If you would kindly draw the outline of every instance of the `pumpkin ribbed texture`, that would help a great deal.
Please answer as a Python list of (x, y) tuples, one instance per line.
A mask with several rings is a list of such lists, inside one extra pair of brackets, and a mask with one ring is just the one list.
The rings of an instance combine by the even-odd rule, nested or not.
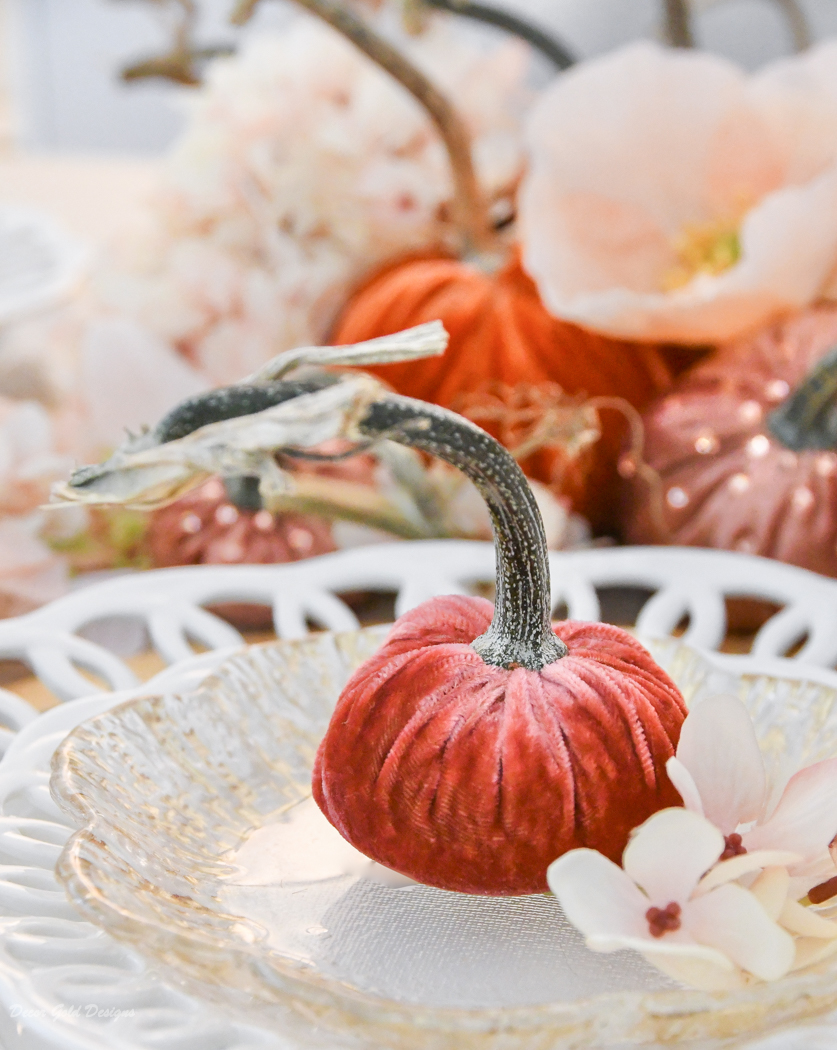
[(382, 649), (357, 671), (344, 689), (317, 757), (313, 775), (313, 796), (328, 819), (351, 844), (371, 858), (424, 884), (476, 894), (513, 895), (546, 891), (547, 865), (570, 848), (591, 847), (618, 861), (631, 830), (660, 808), (681, 803), (664, 770), (674, 752), (686, 709), (678, 689), (639, 643), (623, 630), (609, 625), (565, 621), (556, 628), (570, 654), (537, 672), (488, 665), (468, 644), (488, 628), (494, 608), (480, 598), (445, 597), (430, 600), (398, 619)]
[[(602, 337), (553, 317), (543, 306), (536, 287), (516, 255), (494, 276), (454, 259), (422, 258), (399, 262), (379, 272), (353, 296), (339, 318), (331, 342), (352, 343), (387, 334), (434, 319), (441, 319), (450, 335), (449, 349), (441, 358), (368, 368), (405, 395), (456, 409), (462, 395), (483, 389), (491, 382), (509, 384), (554, 382), (570, 394), (620, 396), (639, 409), (670, 385), (669, 366), (659, 348)], [(602, 411), (603, 438), (566, 473), (561, 488), (577, 509), (598, 529), (613, 527), (619, 480), (615, 467), (625, 433), (624, 419), (616, 411)], [(527, 475), (551, 484), (556, 454), (546, 449), (521, 463)], [(490, 433), (493, 427), (480, 421)]]

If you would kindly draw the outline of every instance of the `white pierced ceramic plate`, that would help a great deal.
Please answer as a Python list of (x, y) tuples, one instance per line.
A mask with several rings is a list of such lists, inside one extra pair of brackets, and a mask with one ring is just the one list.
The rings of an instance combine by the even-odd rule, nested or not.
[[(80, 827), (59, 860), (57, 873), (83, 915), (138, 950), (189, 991), (224, 1003), (254, 1023), (273, 1026), (298, 1047), (382, 1047), (415, 1050), (571, 1050), (625, 1043), (719, 1047), (837, 1007), (837, 960), (746, 991), (713, 994), (681, 989), (630, 953), (589, 953), (550, 895), (500, 899), (461, 895), (412, 884), (365, 860), (328, 827), (309, 798), (314, 754), (346, 677), (381, 643), (386, 627), (254, 646), (229, 660), (192, 694), (137, 699), (85, 722), (64, 741), (53, 761), (52, 794)], [(647, 643), (691, 703), (718, 691), (734, 692), (748, 705), (773, 778), (837, 752), (837, 690), (812, 681), (730, 673), (672, 639)]]

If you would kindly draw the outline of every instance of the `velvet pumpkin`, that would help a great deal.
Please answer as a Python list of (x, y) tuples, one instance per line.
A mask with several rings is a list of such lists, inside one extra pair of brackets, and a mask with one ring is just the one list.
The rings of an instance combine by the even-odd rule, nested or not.
[[(401, 393), (455, 409), (464, 395), (487, 388), (491, 383), (518, 384), (557, 383), (568, 394), (620, 396), (639, 409), (671, 385), (671, 373), (664, 354), (655, 346), (625, 342), (597, 335), (555, 318), (543, 306), (535, 284), (522, 268), (516, 251), (505, 266), (494, 275), (453, 258), (416, 258), (397, 262), (378, 272), (352, 297), (336, 323), (332, 342), (354, 343), (439, 318), (451, 336), (448, 350), (441, 358), (369, 368)], [(598, 531), (613, 528), (618, 502), (618, 479), (616, 465), (625, 430), (624, 416), (607, 408), (602, 411), (602, 437), (563, 479), (561, 490)], [(554, 454), (545, 450), (522, 462), (526, 474), (548, 484), (553, 481)]]
[(686, 709), (678, 690), (642, 647), (624, 631), (608, 625), (566, 622), (553, 631), (550, 619), (549, 567), (542, 524), (533, 496), (515, 459), (487, 434), (454, 414), (395, 394), (371, 406), (358, 428), (364, 436), (384, 435), (448, 460), (468, 475), (483, 495), (492, 517), (497, 558), (497, 588), (495, 608), (481, 598), (435, 598), (399, 619), (382, 649), (356, 672), (342, 693), (317, 756), (312, 780), (314, 797), (328, 820), (361, 852), (395, 870), (427, 884), (468, 893), (512, 895), (545, 891), (547, 867), (560, 853), (585, 845), (618, 860), (631, 830), (658, 809), (680, 803), (664, 766), (674, 752)]
[[(553, 631), (548, 558), (543, 524), (533, 492), (513, 456), (481, 428), (450, 411), (351, 379), (343, 399), (323, 387), (342, 380), (333, 374), (310, 383), (289, 381), (211, 391), (180, 404), (148, 435), (133, 462), (129, 453), (75, 471), (65, 488), (101, 495), (121, 490), (134, 503), (161, 489), (153, 451), (216, 420), (243, 416), (310, 394), (279, 430), (257, 429), (260, 458), (247, 460), (270, 478), (266, 455), (320, 456), (323, 432), (360, 452), (385, 438), (446, 460), (470, 478), (487, 504), (494, 536), (497, 568), (496, 604), (468, 598), (436, 599), (400, 620), (382, 651), (356, 673), (343, 692), (316, 757), (311, 788), (326, 817), (363, 853), (406, 875), (443, 888), (486, 894), (524, 894), (545, 890), (547, 866), (563, 851), (584, 844), (618, 858), (631, 828), (679, 798), (665, 772), (685, 716), (685, 704), (673, 683), (631, 636), (608, 625), (567, 623)], [(237, 462), (216, 431), (212, 459), (200, 458), (201, 468)], [(338, 417), (323, 430), (326, 405)], [(156, 460), (169, 465), (171, 452), (161, 449)]]
[(771, 557), (827, 575), (837, 576), (837, 431), (834, 408), (837, 391), (837, 307), (818, 306), (723, 347), (680, 379), (674, 390), (655, 403), (644, 416), (646, 460), (660, 480), (656, 487), (634, 476), (625, 511), (625, 532), (631, 541), (681, 544), (737, 550)]

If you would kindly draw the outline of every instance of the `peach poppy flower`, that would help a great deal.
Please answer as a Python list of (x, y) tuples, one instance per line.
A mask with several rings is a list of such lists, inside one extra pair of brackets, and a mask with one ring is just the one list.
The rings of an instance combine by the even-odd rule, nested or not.
[(525, 265), (537, 283), (547, 308), (560, 317), (619, 338), (697, 344), (728, 340), (787, 311), (801, 308), (827, 293), (837, 259), (837, 42), (824, 43), (804, 54), (773, 63), (751, 76), (716, 55), (637, 43), (560, 76), (534, 107), (527, 127), (530, 167), (521, 191), (519, 218)]

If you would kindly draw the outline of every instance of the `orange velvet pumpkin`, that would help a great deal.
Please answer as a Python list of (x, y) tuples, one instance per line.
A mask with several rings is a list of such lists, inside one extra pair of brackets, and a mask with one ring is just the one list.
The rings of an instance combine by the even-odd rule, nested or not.
[(660, 808), (677, 805), (680, 799), (665, 772), (666, 761), (674, 754), (686, 709), (681, 695), (666, 674), (628, 633), (611, 625), (566, 621), (552, 627), (550, 569), (542, 520), (530, 488), (514, 458), (485, 432), (443, 408), (391, 394), (370, 405), (357, 427), (363, 436), (385, 436), (446, 460), (468, 476), (486, 502), (493, 526), (497, 567), (495, 605), (479, 597), (436, 597), (399, 618), (381, 649), (354, 673), (341, 694), (316, 759), (312, 781), (314, 797), (326, 817), (361, 853), (427, 885), (469, 893), (512, 895), (545, 892), (547, 866), (562, 853), (577, 846), (597, 849), (617, 861), (632, 829)]
[[(378, 272), (352, 298), (338, 320), (332, 339), (337, 343), (353, 343), (440, 318), (451, 336), (448, 350), (441, 358), (369, 368), (401, 393), (447, 407), (461, 407), (461, 397), (499, 382), (507, 385), (557, 383), (567, 394), (618, 396), (640, 409), (670, 385), (671, 373), (662, 352), (654, 346), (619, 341), (594, 334), (551, 316), (543, 305), (535, 285), (514, 253), (508, 263), (494, 275), (452, 258), (416, 258), (400, 261)], [(602, 412), (602, 437), (562, 479), (561, 490), (598, 531), (613, 527), (618, 483), (616, 464), (625, 431), (624, 417), (608, 408)], [(526, 474), (548, 484), (553, 481), (554, 454), (544, 450), (521, 463)]]
[(665, 763), (673, 755), (686, 708), (675, 685), (636, 640), (616, 626), (566, 621), (555, 626), (569, 653), (539, 670), (490, 666), (470, 646), (489, 625), (494, 609), (485, 599), (450, 596), (431, 600), (399, 618), (382, 649), (357, 671), (345, 688), (317, 756), (313, 777), (313, 797), (332, 824), (364, 854), (425, 884), (466, 893), (512, 895), (545, 892), (547, 865), (572, 848), (592, 847), (618, 863), (631, 830), (659, 809), (681, 803), (666, 774)]

